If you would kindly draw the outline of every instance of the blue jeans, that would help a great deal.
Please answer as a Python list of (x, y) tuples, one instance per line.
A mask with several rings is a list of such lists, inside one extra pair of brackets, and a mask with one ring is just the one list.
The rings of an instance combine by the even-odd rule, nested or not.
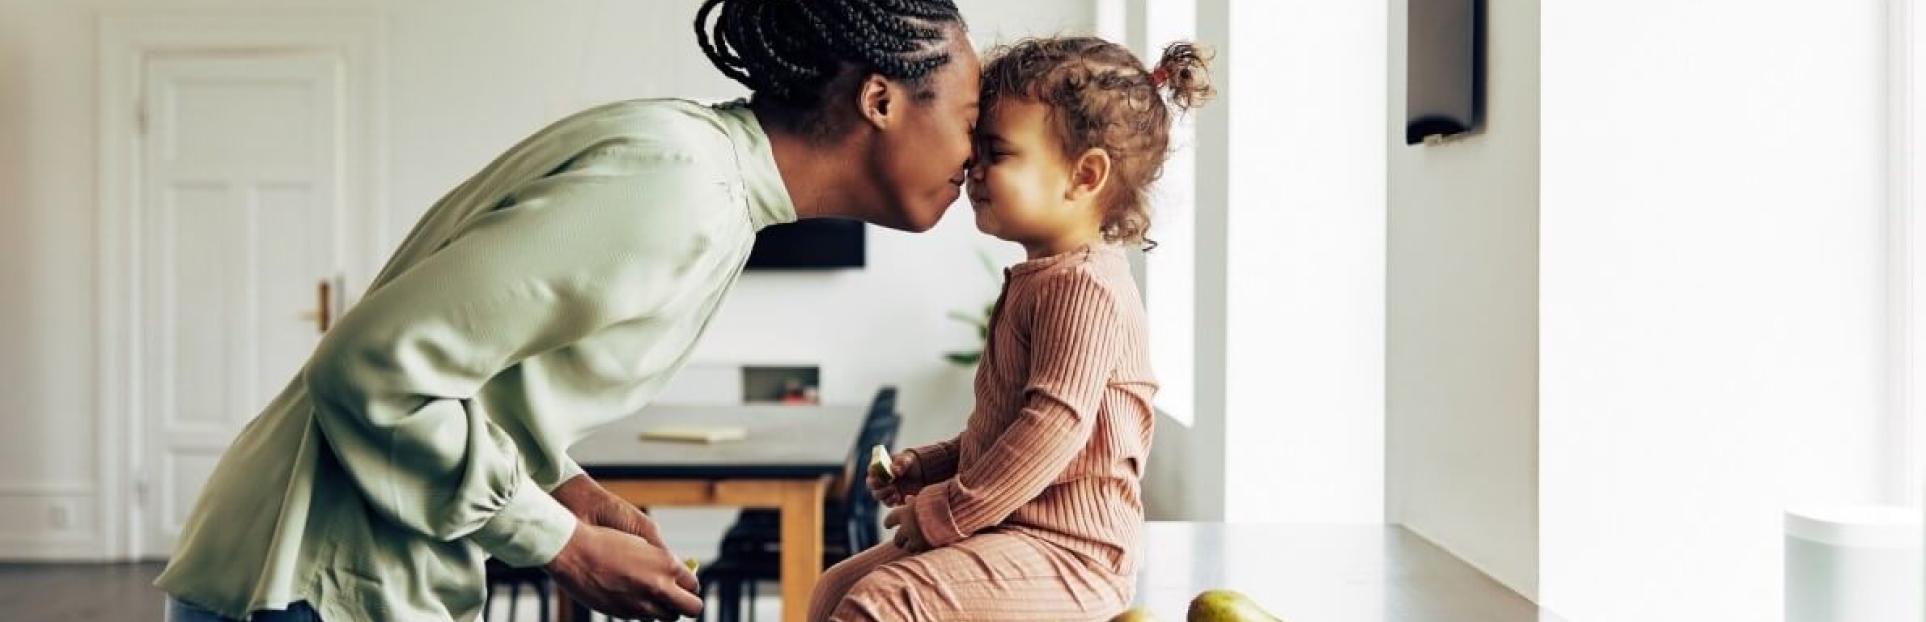
[[(225, 617), (200, 607), (169, 596), (165, 618), (166, 622), (238, 622), (230, 618)], [(305, 602), (291, 603), (286, 610), (262, 610), (254, 612), (251, 622), (321, 622), (321, 618), (315, 610)]]

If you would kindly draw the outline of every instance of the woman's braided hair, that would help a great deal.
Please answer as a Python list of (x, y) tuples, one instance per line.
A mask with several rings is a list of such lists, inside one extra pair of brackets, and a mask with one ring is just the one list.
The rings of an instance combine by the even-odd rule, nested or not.
[(848, 66), (913, 86), (917, 100), (927, 100), (935, 95), (927, 87), (927, 77), (951, 60), (946, 45), (948, 27), (964, 27), (959, 11), (951, 0), (705, 0), (697, 13), (695, 25), (698, 41), (707, 57), (725, 75), (749, 88), (759, 100), (801, 113), (805, 121), (816, 122), (824, 89)]

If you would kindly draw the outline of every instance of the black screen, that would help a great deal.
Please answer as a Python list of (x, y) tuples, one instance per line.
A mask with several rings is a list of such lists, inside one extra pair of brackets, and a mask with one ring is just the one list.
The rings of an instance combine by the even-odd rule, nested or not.
[(865, 224), (861, 221), (837, 219), (813, 219), (767, 227), (759, 233), (747, 264), (747, 269), (812, 269), (861, 268), (865, 262)]
[(1481, 122), (1483, 87), (1483, 0), (1408, 0), (1406, 144), (1416, 144), (1431, 136), (1447, 136), (1476, 130)]

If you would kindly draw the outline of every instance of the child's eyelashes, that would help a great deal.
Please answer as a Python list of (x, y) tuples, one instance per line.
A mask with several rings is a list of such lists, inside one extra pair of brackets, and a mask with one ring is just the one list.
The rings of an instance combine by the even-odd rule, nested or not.
[(973, 162), (979, 165), (994, 163), (1002, 159), (1009, 154), (1006, 152), (992, 149), (985, 145), (979, 145), (974, 151)]

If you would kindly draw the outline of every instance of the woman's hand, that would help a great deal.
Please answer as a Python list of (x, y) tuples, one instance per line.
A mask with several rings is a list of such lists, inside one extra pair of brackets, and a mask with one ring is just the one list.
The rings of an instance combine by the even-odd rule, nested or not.
[(895, 453), (891, 458), (891, 472), (895, 474), (894, 478), (885, 479), (872, 471), (866, 473), (866, 484), (876, 499), (886, 506), (895, 507), (903, 504), (905, 492), (898, 484), (915, 465), (916, 458), (913, 452), (906, 450)]
[(665, 549), (653, 545), (642, 538), (618, 530), (578, 523), (571, 538), (560, 553), (545, 568), (558, 585), (571, 596), (595, 611), (621, 618), (652, 620), (676, 620), (683, 616), (699, 617), (703, 604), (694, 574)]
[(899, 548), (912, 553), (923, 552), (931, 548), (920, 530), (920, 526), (916, 518), (914, 505), (906, 502), (891, 510), (886, 516), (884, 522), (885, 528), (896, 528), (894, 543)]
[(578, 475), (557, 486), (550, 494), (583, 522), (595, 526), (613, 529), (640, 537), (656, 547), (667, 550), (653, 521), (638, 508), (610, 492), (586, 475)]

